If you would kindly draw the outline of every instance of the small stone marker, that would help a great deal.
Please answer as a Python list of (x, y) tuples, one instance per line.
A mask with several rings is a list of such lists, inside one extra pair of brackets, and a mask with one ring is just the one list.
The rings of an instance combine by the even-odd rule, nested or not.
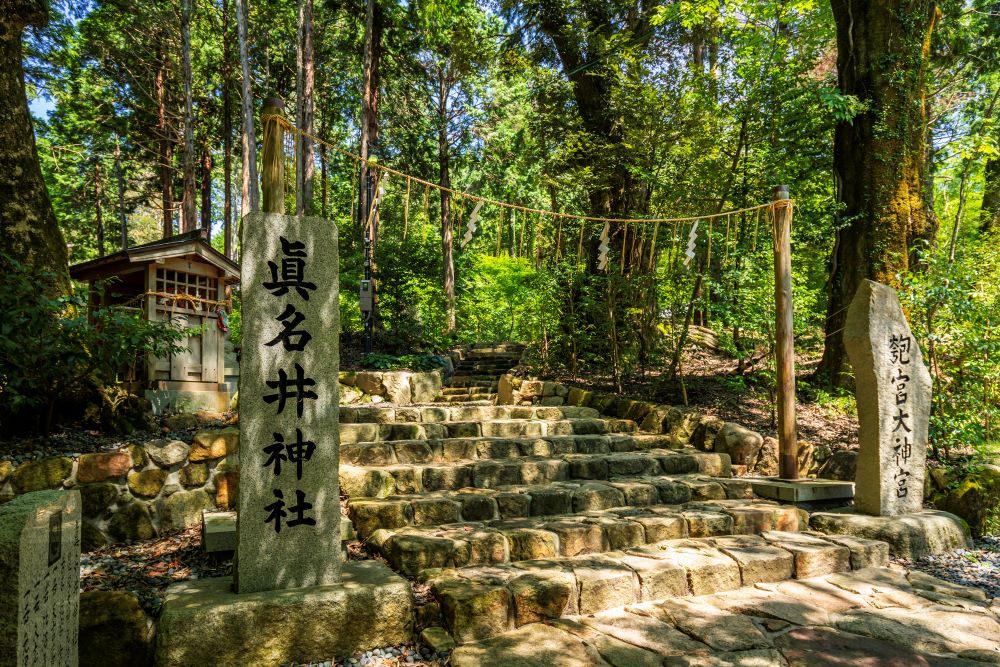
[(24, 494), (0, 507), (0, 667), (49, 667), (54, 665), (75, 667), (78, 663), (80, 542), (80, 496), (78, 491), (51, 490)]
[(242, 593), (333, 584), (340, 581), (339, 417), (338, 410), (339, 332), (338, 247), (336, 226), (325, 219), (258, 213), (247, 216), (242, 227), (243, 356), (240, 383), (240, 422), (241, 434), (235, 581), (236, 592)]
[(905, 317), (895, 290), (885, 285), (866, 280), (860, 286), (849, 308), (844, 335), (845, 346), (855, 373), (856, 393), (860, 426), (860, 448), (856, 476), (855, 505), (860, 512), (873, 515), (890, 516), (920, 511), (922, 507), (932, 383), (918, 346)]

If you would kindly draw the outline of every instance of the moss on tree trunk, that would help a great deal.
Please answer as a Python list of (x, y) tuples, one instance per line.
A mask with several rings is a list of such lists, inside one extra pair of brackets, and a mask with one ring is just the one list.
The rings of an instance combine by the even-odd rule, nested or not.
[(834, 163), (841, 226), (837, 232), (829, 270), (827, 335), (824, 354), (818, 373), (832, 385), (845, 386), (849, 383), (842, 334), (847, 308), (863, 278), (899, 287), (899, 276), (912, 268), (914, 240), (932, 239), (937, 227), (924, 190), (925, 156), (925, 67), (937, 9), (928, 0), (831, 0), (837, 29), (839, 86), (841, 93), (856, 96), (864, 105), (864, 111), (850, 121), (840, 122), (835, 130)]
[(67, 253), (40, 169), (25, 89), (21, 38), (25, 26), (41, 26), (47, 22), (47, 4), (42, 1), (1, 0), (0, 5), (0, 98), (4, 107), (4, 122), (0, 124), (0, 251), (25, 264), (66, 275), (67, 271)]

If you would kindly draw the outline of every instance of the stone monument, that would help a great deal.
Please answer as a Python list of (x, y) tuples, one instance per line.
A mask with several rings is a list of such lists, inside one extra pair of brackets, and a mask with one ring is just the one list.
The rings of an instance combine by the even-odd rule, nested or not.
[(78, 661), (80, 536), (80, 518), (81, 506), (79, 492), (51, 490), (22, 495), (0, 507), (0, 667), (25, 667), (76, 666)]
[(340, 582), (339, 424), (338, 401), (339, 346), (338, 234), (336, 225), (324, 219), (263, 213), (249, 215), (242, 227), (242, 257), (243, 349), (240, 383), (240, 471), (234, 587), (240, 593), (325, 585)]
[(844, 333), (845, 346), (855, 374), (856, 392), (860, 429), (860, 448), (856, 475), (855, 506), (862, 513), (880, 516), (892, 516), (922, 511), (928, 428), (932, 386), (930, 374), (923, 362), (920, 350), (907, 322), (895, 289), (866, 279), (860, 286), (849, 308)]

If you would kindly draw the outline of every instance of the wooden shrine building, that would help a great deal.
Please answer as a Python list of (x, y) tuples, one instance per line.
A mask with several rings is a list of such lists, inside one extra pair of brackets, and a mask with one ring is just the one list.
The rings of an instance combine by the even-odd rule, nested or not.
[(132, 389), (144, 391), (153, 404), (154, 412), (228, 409), (230, 397), (236, 391), (239, 370), (235, 355), (228, 341), (224, 315), (227, 287), (239, 281), (239, 265), (212, 248), (201, 229), (127, 249), (70, 267), (70, 274), (73, 279), (90, 283), (90, 307), (122, 305), (139, 310), (145, 319), (152, 321), (172, 321), (174, 325), (191, 331), (185, 351), (166, 358), (150, 359), (145, 372), (132, 379)]

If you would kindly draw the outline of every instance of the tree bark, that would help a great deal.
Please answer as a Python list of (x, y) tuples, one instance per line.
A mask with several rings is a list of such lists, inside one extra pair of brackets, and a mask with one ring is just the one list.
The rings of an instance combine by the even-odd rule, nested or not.
[(193, 128), (193, 79), (191, 60), (191, 49), (190, 26), (194, 0), (181, 0), (181, 53), (184, 94), (184, 108), (183, 131), (184, 142), (182, 215), (181, 226), (183, 232), (193, 231), (196, 227), (195, 164)]
[(222, 70), (222, 108), (224, 202), (223, 203), (223, 254), (229, 258), (233, 257), (232, 193), (232, 112), (231, 99), (232, 77), (231, 54), (229, 28), (229, 0), (222, 0), (222, 39), (223, 43)]
[(933, 239), (935, 222), (929, 214), (923, 185), (925, 172), (925, 68), (937, 10), (931, 0), (831, 0), (837, 30), (839, 86), (841, 93), (858, 96), (866, 110), (850, 121), (837, 124), (834, 143), (834, 169), (844, 225), (837, 230), (829, 273), (825, 350), (817, 375), (833, 386), (849, 386), (843, 335), (847, 308), (863, 278), (899, 286), (899, 276), (911, 268), (911, 249), (915, 239)]
[[(447, 321), (447, 332), (454, 333), (457, 328), (456, 314), (455, 275), (453, 244), (453, 221), (451, 213), (451, 194), (443, 188), (440, 192), (441, 235), (443, 271), (443, 287), (446, 299)], [(450, 188), (450, 145), (448, 135), (448, 109), (447, 102), (450, 91), (445, 72), (445, 66), (442, 65), (439, 73), (438, 88), (438, 138), (439, 184), (444, 188)]]
[(168, 62), (166, 55), (161, 48), (158, 60), (160, 64), (154, 79), (154, 90), (157, 100), (157, 128), (161, 193), (162, 223), (162, 234), (164, 238), (174, 235), (173, 210), (173, 146), (174, 142), (167, 121), (167, 100), (166, 79)]
[(213, 160), (208, 141), (209, 140), (205, 139), (202, 147), (200, 185), (201, 202), (200, 211), (200, 219), (201, 227), (206, 233), (206, 238), (210, 241), (211, 235), (212, 205), (211, 193), (212, 195), (212, 176)]
[(248, 0), (235, 0), (242, 79), (242, 184), (241, 217), (250, 212), (260, 211), (260, 197), (256, 164), (256, 142), (254, 124), (252, 91), (247, 42), (247, 26)]
[(95, 216), (98, 251), (99, 256), (103, 257), (106, 253), (105, 238), (105, 232), (103, 219), (102, 198), (102, 177), (100, 160), (96, 158), (94, 170), (94, 192)]
[[(368, 0), (366, 14), (365, 49), (363, 59), (362, 108), (360, 149), (361, 165), (360, 173), (359, 224), (358, 234), (364, 234), (367, 222), (368, 203), (367, 194), (368, 160), (378, 141), (379, 128), (378, 123), (378, 114), (380, 79), (380, 66), (382, 54), (382, 37), (384, 29), (384, 18), (383, 13), (376, 0)], [(378, 226), (373, 219), (370, 223), (372, 227)], [(372, 251), (374, 255), (374, 240)]]
[(21, 36), (25, 27), (46, 25), (48, 18), (44, 1), (16, 1), (4, 3), (4, 11), (0, 19), (0, 97), (5, 110), (4, 122), (0, 124), (0, 251), (19, 261), (63, 276), (63, 286), (68, 287), (67, 252), (41, 172), (24, 83)]
[(128, 232), (127, 217), (125, 207), (125, 184), (123, 171), (121, 161), (120, 138), (116, 135), (114, 152), (115, 160), (115, 171), (117, 182), (118, 205), (120, 222), (120, 249), (124, 250), (128, 248)]
[(981, 215), (979, 224), (981, 232), (987, 232), (993, 229), (1000, 228), (1000, 158), (992, 158), (987, 160), (984, 170), (984, 179), (983, 196), (981, 208)]
[[(313, 21), (313, 0), (299, 0), (299, 65), (297, 93), (297, 126), (307, 134), (313, 134), (314, 110), (315, 70), (313, 39), (314, 26)], [(310, 213), (313, 188), (315, 149), (313, 142), (308, 136), (297, 135), (299, 146), (296, 169), (296, 213), (301, 215)]]

